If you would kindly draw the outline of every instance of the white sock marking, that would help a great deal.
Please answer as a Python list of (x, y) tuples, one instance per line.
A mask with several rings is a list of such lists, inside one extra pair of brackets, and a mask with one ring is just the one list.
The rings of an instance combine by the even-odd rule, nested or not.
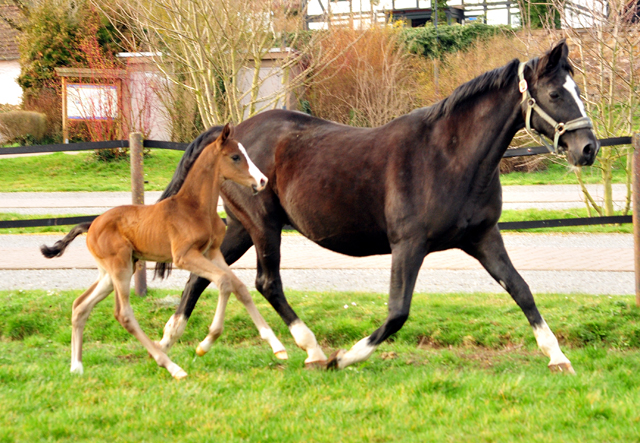
[(242, 144), (238, 142), (238, 147), (245, 157), (249, 166), (249, 171), (250, 175), (254, 178), (259, 185), (260, 185), (262, 179), (264, 182), (265, 185), (268, 180), (266, 177), (252, 161), (248, 155), (246, 150)]
[(575, 82), (568, 73), (565, 82), (562, 86), (571, 94), (575, 101), (583, 117), (587, 116), (584, 105), (577, 92), (577, 86)]
[(368, 359), (377, 348), (377, 346), (371, 345), (369, 342), (369, 337), (366, 337), (357, 343), (339, 359), (338, 363), (338, 367), (342, 369), (348, 366)]
[(292, 335), (297, 345), (308, 353), (308, 357), (304, 362), (310, 362), (325, 361), (326, 357), (322, 350), (319, 346), (313, 333), (301, 320), (297, 320), (291, 324), (289, 328)]
[(550, 362), (549, 365), (556, 365), (562, 363), (569, 363), (569, 361), (560, 349), (557, 339), (544, 320), (542, 324), (532, 329), (538, 345), (542, 352), (550, 358)]

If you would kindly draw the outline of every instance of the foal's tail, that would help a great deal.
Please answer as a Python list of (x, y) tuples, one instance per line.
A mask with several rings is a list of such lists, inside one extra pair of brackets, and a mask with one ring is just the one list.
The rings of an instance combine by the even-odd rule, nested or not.
[(45, 245), (41, 245), (40, 249), (42, 253), (46, 258), (50, 258), (57, 257), (62, 255), (69, 244), (79, 235), (83, 233), (87, 232), (92, 222), (87, 222), (76, 225), (62, 240), (57, 241), (51, 248)]

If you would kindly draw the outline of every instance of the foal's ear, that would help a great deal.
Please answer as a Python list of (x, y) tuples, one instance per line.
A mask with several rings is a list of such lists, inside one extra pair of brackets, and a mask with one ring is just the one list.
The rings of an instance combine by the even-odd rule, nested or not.
[(233, 128), (230, 123), (227, 123), (223, 128), (219, 136), (220, 143), (222, 144), (224, 143), (230, 138), (233, 131)]
[(553, 71), (559, 67), (567, 60), (569, 51), (568, 46), (565, 39), (561, 39), (541, 60), (540, 67), (542, 69), (542, 73), (548, 73)]

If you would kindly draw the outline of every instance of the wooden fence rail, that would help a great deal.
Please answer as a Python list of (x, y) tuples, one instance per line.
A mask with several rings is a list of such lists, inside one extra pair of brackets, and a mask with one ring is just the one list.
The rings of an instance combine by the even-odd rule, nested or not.
[[(636, 303), (640, 307), (640, 133), (632, 136), (609, 138), (599, 140), (601, 146), (611, 146), (632, 144), (634, 148), (633, 167), (633, 215), (625, 216), (599, 217), (529, 221), (499, 223), (500, 230), (542, 228), (602, 224), (634, 224), (634, 246), (636, 293)], [(4, 155), (93, 150), (121, 148), (130, 148), (132, 179), (132, 196), (134, 204), (143, 203), (142, 147), (185, 151), (188, 143), (180, 143), (150, 140), (142, 140), (141, 133), (132, 133), (129, 140), (117, 140), (113, 141), (27, 146), (0, 149), (0, 157)], [(97, 215), (91, 216), (69, 217), (7, 221), (0, 221), (0, 229), (7, 228), (71, 225), (93, 220)], [(508, 149), (503, 158), (545, 154), (549, 151), (543, 146)], [(140, 295), (146, 292), (146, 273), (139, 270), (136, 274), (136, 293)]]

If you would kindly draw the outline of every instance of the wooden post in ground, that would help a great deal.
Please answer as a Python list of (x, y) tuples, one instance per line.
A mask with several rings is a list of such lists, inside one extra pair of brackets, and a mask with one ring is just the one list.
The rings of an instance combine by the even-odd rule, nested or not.
[[(136, 132), (129, 135), (129, 146), (130, 154), (131, 176), (132, 198), (132, 204), (144, 204), (144, 186), (143, 163), (143, 142), (142, 133)], [(143, 261), (139, 261), (134, 275), (135, 293), (140, 296), (145, 296), (147, 292), (146, 269), (146, 263)]]
[(633, 177), (633, 208), (632, 212), (633, 216), (634, 248), (635, 282), (636, 305), (640, 307), (640, 133), (635, 133), (632, 138), (633, 148), (634, 148), (633, 159), (633, 166), (632, 171)]

